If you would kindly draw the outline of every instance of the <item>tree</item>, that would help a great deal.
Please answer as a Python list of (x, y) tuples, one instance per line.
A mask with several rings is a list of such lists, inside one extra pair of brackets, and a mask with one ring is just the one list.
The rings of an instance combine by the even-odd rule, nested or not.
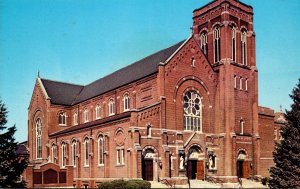
[(270, 169), (270, 175), (271, 177), (269, 183), (270, 188), (300, 188), (300, 78), (298, 83), (292, 92), (290, 96), (293, 101), (290, 111), (286, 110), (286, 115), (285, 115), (287, 122), (282, 129), (282, 136), (283, 140), (279, 143), (275, 143), (275, 150), (273, 154), (275, 166)]
[(23, 172), (26, 168), (28, 163), (28, 158), (20, 157), (17, 153), (18, 144), (19, 143), (15, 142), (14, 134), (16, 131), (16, 125), (8, 128), (4, 125), (7, 123), (7, 109), (0, 99), (0, 188), (12, 187), (16, 188), (25, 187), (26, 185), (25, 181), (20, 181), (20, 177)]

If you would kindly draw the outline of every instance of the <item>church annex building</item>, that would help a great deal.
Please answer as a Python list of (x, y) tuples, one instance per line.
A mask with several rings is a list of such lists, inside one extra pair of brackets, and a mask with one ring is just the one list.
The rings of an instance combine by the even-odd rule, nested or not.
[(273, 165), (272, 152), (274, 148), (274, 140), (280, 139), (280, 127), (284, 121), (282, 114), (258, 105), (258, 71), (256, 66), (255, 37), (252, 7), (236, 0), (216, 0), (193, 11), (193, 21), (192, 34), (184, 40), (144, 58), (109, 75), (84, 86), (55, 81), (37, 77), (28, 111), (28, 139), (27, 144), (30, 154), (30, 163), (24, 174), (29, 187), (59, 186), (96, 187), (99, 183), (116, 179), (134, 179), (155, 180), (168, 179), (179, 183), (186, 183), (188, 179), (204, 179), (211, 177), (226, 182), (236, 182), (238, 177), (268, 176), (268, 168)]

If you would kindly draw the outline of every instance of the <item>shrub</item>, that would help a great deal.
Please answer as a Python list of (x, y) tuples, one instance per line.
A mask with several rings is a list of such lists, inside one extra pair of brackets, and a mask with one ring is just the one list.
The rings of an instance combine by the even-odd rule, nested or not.
[(141, 180), (131, 180), (127, 181), (121, 180), (113, 180), (115, 181), (101, 183), (98, 187), (100, 189), (123, 189), (127, 188), (132, 189), (150, 189), (151, 187), (151, 183), (147, 181)]

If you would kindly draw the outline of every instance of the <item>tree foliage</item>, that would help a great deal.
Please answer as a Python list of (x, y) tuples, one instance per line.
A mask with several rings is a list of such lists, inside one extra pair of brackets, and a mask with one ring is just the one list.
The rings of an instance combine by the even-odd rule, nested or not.
[(293, 101), (290, 111), (286, 111), (286, 115), (285, 116), (287, 121), (286, 125), (282, 129), (282, 133), (281, 133), (283, 140), (275, 145), (275, 150), (273, 153), (274, 158), (275, 166), (270, 169), (270, 174), (271, 178), (268, 185), (272, 188), (300, 188), (300, 78), (297, 85), (293, 90), (290, 96)]
[(8, 128), (5, 126), (7, 122), (7, 115), (8, 111), (4, 104), (0, 99), (0, 188), (12, 187), (16, 188), (25, 187), (26, 185), (25, 181), (20, 181), (20, 176), (23, 172), (27, 166), (28, 159), (24, 157), (20, 157), (17, 153), (18, 144), (19, 143), (15, 142), (14, 134), (16, 131), (16, 125)]

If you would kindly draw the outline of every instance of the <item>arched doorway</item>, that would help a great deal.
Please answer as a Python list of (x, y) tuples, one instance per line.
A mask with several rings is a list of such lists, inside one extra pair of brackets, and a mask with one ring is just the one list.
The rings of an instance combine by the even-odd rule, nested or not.
[(188, 153), (187, 170), (187, 177), (190, 179), (204, 180), (204, 155), (201, 150), (200, 147), (196, 146), (192, 146), (189, 150)]
[(237, 159), (237, 174), (238, 178), (248, 178), (249, 176), (249, 160), (247, 160), (247, 155), (245, 151), (244, 150), (240, 150), (242, 151), (239, 151)]
[(142, 176), (143, 180), (152, 181), (154, 180), (154, 162), (153, 164), (155, 157), (155, 153), (154, 149), (150, 148), (146, 148), (148, 149), (143, 150), (142, 157)]

